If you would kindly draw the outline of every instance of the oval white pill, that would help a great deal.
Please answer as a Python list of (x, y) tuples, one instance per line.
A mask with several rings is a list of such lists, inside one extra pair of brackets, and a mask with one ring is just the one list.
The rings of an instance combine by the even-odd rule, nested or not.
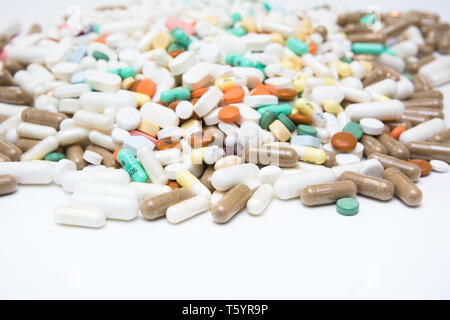
[(95, 152), (87, 150), (86, 150), (83, 155), (83, 159), (89, 163), (96, 165), (100, 165), (103, 159), (103, 157), (99, 154)]
[(370, 135), (380, 135), (383, 133), (384, 129), (384, 123), (381, 121), (377, 119), (373, 118), (364, 118), (360, 120), (360, 124), (362, 128), (364, 133)]
[(432, 170), (437, 172), (441, 172), (443, 173), (448, 172), (449, 168), (449, 166), (446, 162), (439, 160), (431, 160), (430, 163), (432, 167)]

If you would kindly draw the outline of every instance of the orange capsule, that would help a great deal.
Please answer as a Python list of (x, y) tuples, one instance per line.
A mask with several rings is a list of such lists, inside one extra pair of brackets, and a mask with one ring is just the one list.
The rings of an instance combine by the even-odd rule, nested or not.
[(114, 151), (113, 155), (114, 159), (119, 163), (117, 156), (118, 153), (121, 149), (122, 148), (118, 148)]
[(390, 132), (390, 136), (395, 139), (398, 140), (400, 136), (406, 129), (404, 126), (400, 125), (396, 127)]
[(106, 40), (109, 35), (105, 35), (101, 36), (94, 41), (104, 44), (106, 43)]
[(421, 177), (429, 175), (432, 169), (432, 168), (431, 164), (427, 161), (422, 159), (410, 159), (408, 161), (418, 165), (421, 171)]
[(194, 106), (195, 104), (199, 99), (200, 98), (195, 98), (191, 100), (191, 102)]

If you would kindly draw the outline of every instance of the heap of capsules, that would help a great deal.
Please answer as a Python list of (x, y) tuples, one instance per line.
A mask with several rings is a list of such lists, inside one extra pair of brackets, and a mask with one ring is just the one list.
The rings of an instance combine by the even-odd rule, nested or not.
[(283, 200), (299, 198), (305, 206), (336, 204), (337, 213), (354, 216), (360, 208), (355, 195), (386, 201), (395, 196), (412, 208), (422, 202), (422, 193), (415, 183), (431, 171), (447, 172), (450, 159), (450, 132), (444, 120), (442, 93), (433, 89), (450, 81), (449, 24), (441, 22), (437, 14), (415, 11), (399, 13), (340, 12), (328, 6), (310, 8), (289, 8), (248, 1), (194, 1), (182, 4), (172, 1), (143, 1), (126, 6), (112, 6), (85, 11), (73, 6), (45, 28), (35, 25), (25, 31), (11, 23), (0, 35), (1, 66), (0, 77), (0, 194), (13, 193), (18, 184), (48, 184), (54, 182), (71, 194), (68, 205), (56, 207), (54, 214), (57, 223), (93, 227), (102, 227), (107, 219), (132, 220), (140, 213), (145, 219), (152, 220), (165, 216), (170, 223), (178, 223), (209, 210), (215, 222), (225, 223), (244, 208), (252, 215), (262, 214), (274, 196)]

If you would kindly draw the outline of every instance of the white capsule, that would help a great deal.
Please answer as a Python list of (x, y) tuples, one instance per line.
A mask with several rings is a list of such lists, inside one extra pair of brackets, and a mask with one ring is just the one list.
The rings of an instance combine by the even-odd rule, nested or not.
[(397, 91), (394, 97), (394, 99), (401, 100), (405, 100), (409, 98), (413, 95), (414, 91), (414, 86), (412, 82), (410, 80), (403, 76), (402, 75), (399, 81), (397, 81)]
[(154, 151), (155, 156), (161, 164), (162, 166), (166, 166), (172, 164), (178, 163), (182, 161), (183, 159), (182, 151), (176, 148), (171, 148), (164, 150)]
[(136, 192), (138, 197), (139, 202), (140, 202), (145, 199), (146, 199), (165, 193), (169, 192), (172, 190), (169, 186), (149, 183), (131, 182), (130, 185)]
[(91, 92), (83, 93), (80, 97), (79, 102), (81, 109), (93, 112), (103, 113), (106, 108), (113, 108), (117, 110), (123, 107), (129, 106), (130, 107), (137, 108), (137, 101), (135, 97), (130, 93), (119, 91), (118, 93), (100, 92)]
[(169, 69), (173, 75), (180, 75), (188, 71), (196, 62), (196, 57), (193, 51), (184, 51), (184, 52), (180, 54), (175, 58), (168, 64)]
[(160, 162), (155, 155), (152, 149), (148, 145), (144, 145), (139, 147), (137, 151), (137, 155), (138, 159), (141, 163), (148, 175), (150, 179), (153, 183), (158, 184), (164, 185), (168, 183), (168, 178)]
[(61, 180), (63, 189), (67, 192), (73, 192), (75, 188), (76, 184), (83, 182), (89, 182), (117, 184), (129, 184), (130, 180), (128, 173), (121, 169), (103, 169), (101, 170), (73, 171), (68, 172), (63, 175)]
[(50, 136), (52, 136), (56, 134), (56, 129), (52, 127), (45, 126), (31, 123), (24, 122), (20, 122), (22, 123), (19, 123), (16, 129), (19, 136), (23, 138), (27, 138), (40, 140)]
[(66, 159), (61, 159), (60, 161), (56, 162), (56, 163), (52, 171), (52, 177), (55, 183), (59, 185), (61, 185), (62, 181), (62, 177), (64, 173), (77, 170), (76, 165), (73, 161)]
[(344, 110), (353, 121), (358, 121), (363, 118), (375, 118), (382, 121), (387, 121), (396, 120), (400, 118), (404, 111), (404, 105), (401, 101), (397, 100), (387, 100), (383, 101), (363, 103), (351, 104)]
[(0, 175), (7, 174), (12, 175), (16, 179), (19, 184), (50, 184), (53, 180), (52, 175), (52, 171), (54, 167), (55, 163), (48, 161), (30, 161), (26, 162), (0, 162)]
[(257, 178), (259, 172), (259, 168), (254, 164), (250, 163), (246, 163), (217, 170), (212, 174), (211, 178), (211, 182), (214, 188), (220, 191), (225, 191), (230, 189), (239, 183), (243, 183), (250, 179)]
[(391, 55), (386, 53), (382, 53), (378, 58), (381, 64), (388, 66), (401, 73), (405, 71), (406, 65), (405, 61), (400, 57)]
[(422, 123), (403, 132), (400, 136), (399, 141), (405, 145), (412, 141), (427, 141), (432, 136), (437, 133), (445, 131), (447, 127), (445, 120), (438, 118), (433, 119), (429, 120)]
[(396, 95), (397, 91), (397, 84), (394, 80), (390, 79), (384, 79), (368, 86), (364, 89), (372, 93), (384, 95), (390, 98), (392, 98)]
[(72, 127), (70, 128), (64, 128), (64, 130), (59, 131), (56, 135), (60, 143), (60, 145), (64, 146), (80, 142), (87, 139), (89, 134), (89, 130), (79, 127)]
[(21, 161), (43, 160), (42, 159), (49, 153), (57, 149), (59, 145), (59, 141), (57, 137), (53, 136), (49, 136), (38, 143), (24, 153), (21, 157)]
[(59, 224), (88, 227), (97, 228), (101, 228), (105, 223), (105, 216), (101, 210), (95, 209), (79, 208), (72, 206), (59, 206), (54, 209), (54, 214), (55, 222)]
[(247, 209), (250, 214), (255, 215), (259, 215), (263, 212), (270, 202), (272, 198), (274, 190), (270, 184), (261, 184), (248, 201), (247, 204)]
[(154, 123), (158, 125), (162, 128), (177, 126), (179, 121), (177, 116), (175, 112), (171, 109), (156, 103), (148, 102), (141, 107), (140, 112), (143, 118)]
[(93, 90), (105, 92), (116, 92), (120, 89), (121, 81), (120, 76), (107, 72), (100, 71), (94, 70), (90, 70), (85, 72), (85, 81)]
[(308, 54), (306, 54), (302, 56), (302, 61), (305, 66), (311, 68), (316, 75), (320, 77), (330, 77), (331, 73), (330, 68), (329, 68), (324, 64), (317, 59), (314, 55)]
[(344, 92), (344, 96), (346, 100), (357, 103), (368, 102), (372, 100), (372, 94), (369, 92), (364, 90), (348, 87), (341, 85), (341, 88)]
[(166, 217), (169, 222), (174, 224), (182, 222), (209, 209), (210, 203), (209, 198), (201, 195), (188, 199), (183, 201), (169, 207), (166, 212)]
[(282, 173), (282, 169), (276, 166), (271, 165), (261, 168), (258, 175), (258, 179), (260, 180), (262, 184), (268, 184), (273, 185), (277, 179)]
[(88, 135), (90, 142), (97, 145), (107, 149), (111, 151), (115, 151), (116, 149), (121, 147), (122, 146), (114, 142), (111, 136), (100, 132), (95, 130), (91, 130)]
[(104, 131), (109, 131), (113, 128), (114, 119), (108, 116), (107, 116), (93, 112), (82, 110), (77, 110), (73, 116), (76, 125), (91, 128), (98, 129)]

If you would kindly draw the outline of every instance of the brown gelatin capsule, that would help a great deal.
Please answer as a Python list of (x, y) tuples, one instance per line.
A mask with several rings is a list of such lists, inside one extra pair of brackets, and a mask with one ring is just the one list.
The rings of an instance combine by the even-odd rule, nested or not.
[(382, 30), (380, 31), (388, 37), (394, 37), (398, 35), (407, 28), (411, 25), (411, 21), (406, 19), (403, 19), (398, 21), (390, 23), (388, 25), (381, 29)]
[(205, 186), (212, 192), (216, 191), (211, 182), (211, 177), (214, 172), (214, 167), (212, 166), (208, 166), (203, 173), (202, 178), (201, 176), (200, 182)]
[(2, 153), (0, 153), (0, 162), (10, 162), (11, 160), (8, 156)]
[(426, 116), (413, 114), (407, 113), (409, 114), (403, 114), (400, 118), (401, 121), (406, 121), (410, 122), (413, 127), (424, 122), (428, 121), (430, 118)]
[(167, 193), (166, 193), (144, 200), (140, 205), (140, 210), (144, 218), (148, 220), (153, 220), (165, 216), (167, 209), (171, 206), (180, 202), (191, 198), (195, 196), (193, 192), (188, 189), (184, 188), (180, 188)]
[(406, 112), (403, 114), (410, 115), (423, 116), (431, 119), (434, 118), (444, 118), (444, 114), (442, 110), (437, 109), (425, 108), (407, 107), (404, 112)]
[(411, 95), (411, 99), (430, 98), (437, 98), (442, 100), (443, 99), (443, 95), (441, 91), (433, 90), (428, 90), (424, 91), (414, 92), (412, 96)]
[(21, 138), (14, 144), (18, 147), (24, 152), (28, 151), (30, 149), (40, 142), (40, 140), (23, 138)]
[(213, 204), (211, 209), (211, 213), (213, 218), (215, 222), (220, 223), (224, 223), (228, 222), (231, 218), (243, 208), (245, 207), (248, 201), (252, 195), (251, 189), (247, 186), (243, 184), (238, 184), (227, 192), (221, 200), (217, 204)]
[(368, 157), (368, 159), (376, 159), (382, 164), (385, 169), (392, 167), (398, 168), (400, 170), (409, 177), (408, 178), (415, 182), (419, 179), (421, 172), (419, 167), (413, 163), (403, 160), (398, 159), (387, 155), (376, 153)]
[(84, 152), (82, 148), (79, 144), (73, 144), (75, 145), (71, 145), (66, 148), (66, 157), (67, 159), (72, 161), (76, 164), (77, 170), (80, 170), (87, 166), (87, 162), (84, 160), (83, 156)]
[(347, 13), (343, 13), (339, 15), (337, 20), (337, 24), (341, 26), (344, 26), (350, 23), (356, 24), (358, 23), (359, 24), (360, 19), (363, 17), (364, 13), (362, 12), (349, 12)]
[(415, 91), (420, 91), (431, 90), (432, 88), (433, 87), (426, 83), (426, 82), (419, 74), (415, 74), (413, 77), (413, 83)]
[(335, 166), (336, 166), (336, 154), (332, 152), (328, 151), (325, 151), (326, 155), (326, 159), (324, 163), (322, 165), (326, 167), (331, 168)]
[(244, 152), (244, 161), (264, 166), (269, 165), (273, 165), (278, 166), (282, 168), (291, 168), (297, 166), (298, 158), (298, 154), (293, 148), (287, 147), (258, 146), (246, 146)]
[(363, 42), (376, 43), (380, 43), (382, 44), (386, 42), (386, 35), (381, 33), (368, 32), (364, 33), (358, 33), (348, 34), (347, 39), (353, 42)]
[(418, 47), (418, 51), (417, 56), (420, 58), (427, 56), (428, 56), (434, 52), (434, 47), (426, 44), (419, 44)]
[(365, 24), (361, 24), (357, 23), (358, 24), (347, 24), (342, 30), (343, 32), (349, 36), (350, 34), (361, 33), (365, 33), (370, 32), (370, 29)]
[(158, 141), (155, 146), (156, 150), (164, 150), (173, 148), (177, 147), (181, 148), (180, 143), (181, 142), (174, 140), (169, 139), (171, 138), (165, 138)]
[(400, 74), (394, 69), (385, 65), (379, 63), (379, 62), (375, 62), (373, 63), (376, 68), (382, 70), (385, 74), (386, 78), (390, 78), (396, 81), (398, 81), (400, 78)]
[(90, 151), (95, 152), (101, 155), (103, 159), (102, 160), (102, 164), (106, 166), (106, 167), (113, 168), (120, 167), (120, 164), (116, 162), (112, 152), (104, 148), (98, 146), (92, 145), (88, 145), (90, 146), (87, 146), (86, 150)]
[(31, 105), (33, 100), (33, 98), (26, 92), (21, 88), (20, 87), (12, 86), (0, 86), (0, 102), (1, 102), (18, 105)]
[(382, 70), (377, 68), (377, 69), (372, 70), (364, 79), (363, 82), (364, 87), (366, 87), (370, 85), (383, 80), (387, 78), (386, 73)]
[(326, 41), (328, 33), (328, 31), (326, 27), (322, 25), (318, 25), (314, 31), (315, 33), (319, 33), (322, 37), (323, 41)]
[(445, 143), (450, 141), (450, 129), (445, 130), (447, 131), (440, 132), (433, 135), (429, 140), (430, 141), (434, 142), (438, 142)]
[(435, 60), (436, 58), (432, 55), (428, 55), (416, 61), (410, 62), (407, 63), (407, 71), (410, 73), (414, 74), (418, 72), (421, 67)]
[(297, 96), (297, 91), (296, 91), (293, 89), (287, 88), (283, 88), (285, 89), (279, 89), (274, 92), (274, 95), (278, 97), (279, 100), (284, 101), (290, 101), (296, 98)]
[(303, 204), (309, 206), (314, 206), (333, 203), (342, 198), (355, 198), (357, 191), (357, 187), (355, 183), (351, 181), (339, 181), (323, 184), (311, 185), (303, 189), (300, 194), (300, 198)]
[(13, 161), (20, 161), (20, 158), (22, 154), (22, 152), (18, 147), (4, 139), (0, 138), (0, 153), (1, 153), (7, 156)]
[(3, 68), (9, 71), (11, 75), (14, 75), (17, 71), (25, 69), (25, 67), (21, 64), (15, 61), (8, 59), (7, 60), (3, 62)]
[(410, 155), (408, 150), (403, 144), (386, 133), (382, 133), (378, 138), (378, 139), (386, 148), (388, 152), (388, 154), (396, 158), (406, 160), (408, 159)]
[(304, 124), (312, 124), (313, 120), (312, 117), (306, 115), (298, 114), (291, 114), (287, 117), (293, 122), (297, 125)]
[(4, 69), (0, 69), (0, 86), (9, 86), (14, 85), (13, 79), (9, 71)]
[(423, 108), (442, 109), (443, 107), (443, 103), (442, 99), (434, 98), (424, 98), (420, 99), (415, 99), (407, 100), (403, 101), (405, 108), (411, 108), (409, 107), (416, 108)]
[(334, 148), (341, 151), (349, 151), (354, 149), (357, 143), (357, 139), (356, 138), (353, 134), (346, 132), (338, 132), (331, 137), (331, 142)]
[(444, 54), (450, 54), (450, 33), (446, 32), (442, 33), (441, 32), (438, 36), (439, 40), (438, 41), (438, 49), (439, 53)]
[(47, 111), (37, 109), (33, 108), (28, 108), (22, 111), (21, 116), (22, 121), (41, 125), (46, 126), (52, 127), (58, 130), (61, 122), (67, 118), (66, 114), (60, 113), (55, 113)]
[(395, 195), (401, 199), (404, 203), (410, 206), (418, 206), (421, 202), (423, 198), (421, 190), (401, 171), (397, 168), (392, 167), (385, 170), (383, 174), (383, 178), (392, 182), (395, 188)]
[(8, 174), (4, 175), (0, 175), (0, 195), (3, 195), (12, 193), (16, 190), (17, 186), (17, 182), (15, 178), (12, 176)]
[(367, 135), (363, 135), (363, 136), (360, 141), (363, 144), (364, 148), (364, 154), (367, 158), (368, 157), (372, 154), (376, 153), (387, 154), (387, 150), (385, 146), (379, 141), (375, 138), (371, 136)]
[(408, 129), (412, 128), (412, 123), (410, 121), (406, 120), (400, 120), (402, 121), (397, 121), (385, 122), (385, 125), (389, 127), (390, 131), (391, 130), (398, 126), (402, 126), (406, 128), (404, 129)]
[(352, 181), (357, 187), (357, 193), (368, 197), (384, 201), (389, 200), (393, 197), (395, 189), (393, 184), (389, 181), (384, 179), (374, 177), (360, 174), (355, 172), (345, 171), (339, 178), (340, 181)]
[(408, 161), (417, 165), (418, 165), (421, 170), (421, 177), (429, 175), (432, 169), (432, 168), (431, 164), (427, 161), (422, 159), (410, 159)]
[(419, 158), (427, 160), (431, 160), (435, 159), (444, 161), (450, 164), (450, 144), (445, 143), (433, 142), (416, 141), (412, 141), (406, 145), (410, 152), (412, 157)]

